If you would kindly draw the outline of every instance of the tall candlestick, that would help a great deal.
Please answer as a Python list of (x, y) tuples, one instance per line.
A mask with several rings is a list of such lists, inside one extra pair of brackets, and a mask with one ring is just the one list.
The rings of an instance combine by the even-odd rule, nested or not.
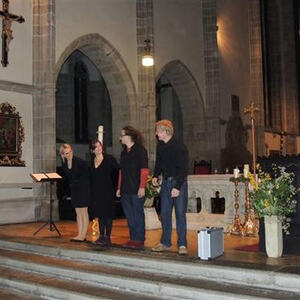
[(247, 114), (249, 113), (250, 114), (251, 126), (252, 147), (252, 163), (253, 173), (255, 176), (256, 172), (256, 153), (255, 134), (255, 121), (254, 117), (255, 113), (259, 111), (259, 107), (255, 106), (254, 102), (251, 102), (250, 106), (248, 108), (244, 109), (244, 113)]
[(234, 194), (234, 204), (235, 214), (234, 219), (228, 229), (228, 233), (229, 232), (232, 234), (241, 235), (242, 233), (242, 226), (239, 214), (238, 212), (239, 208), (239, 199), (238, 184), (239, 184), (238, 180), (234, 180), (235, 189)]
[(97, 130), (98, 135), (98, 139), (103, 145), (103, 135), (104, 129), (103, 125), (99, 125), (98, 128), (98, 132)]

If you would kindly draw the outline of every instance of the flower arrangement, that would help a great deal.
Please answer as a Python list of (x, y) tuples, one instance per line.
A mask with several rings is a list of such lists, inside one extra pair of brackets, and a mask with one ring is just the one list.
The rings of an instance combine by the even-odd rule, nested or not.
[(153, 199), (159, 195), (160, 190), (160, 186), (154, 186), (152, 183), (153, 176), (148, 176), (147, 183), (145, 189), (145, 196), (146, 200), (144, 206), (147, 207), (152, 207), (153, 203)]
[(270, 216), (277, 216), (281, 218), (283, 230), (289, 235), (288, 229), (290, 220), (288, 216), (295, 212), (297, 201), (294, 199), (299, 189), (295, 187), (293, 183), (294, 179), (294, 173), (290, 172), (286, 172), (286, 168), (281, 166), (277, 166), (273, 163), (272, 167), (274, 175), (273, 177), (268, 173), (263, 171), (258, 164), (258, 178), (255, 179), (253, 175), (249, 172), (249, 178), (253, 189), (250, 193), (250, 199), (252, 207), (259, 217)]

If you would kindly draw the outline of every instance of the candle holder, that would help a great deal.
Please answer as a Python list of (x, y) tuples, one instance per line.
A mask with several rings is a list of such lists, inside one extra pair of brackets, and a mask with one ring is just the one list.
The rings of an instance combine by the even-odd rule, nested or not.
[(245, 214), (244, 223), (242, 226), (242, 235), (247, 236), (256, 236), (258, 233), (258, 227), (254, 220), (253, 216), (251, 214), (250, 203), (249, 184), (249, 179), (244, 178), (246, 179), (244, 180), (245, 188)]
[(237, 235), (241, 235), (242, 233), (242, 226), (239, 214), (238, 212), (239, 208), (239, 195), (238, 188), (239, 180), (238, 178), (234, 178), (233, 181), (235, 186), (234, 195), (234, 205), (235, 213), (234, 218), (231, 225), (230, 225), (228, 230), (230, 234)]

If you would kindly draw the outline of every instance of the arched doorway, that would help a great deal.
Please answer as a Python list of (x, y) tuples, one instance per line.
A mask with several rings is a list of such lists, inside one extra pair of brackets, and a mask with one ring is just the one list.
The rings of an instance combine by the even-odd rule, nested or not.
[[(56, 78), (58, 78), (63, 66), (69, 57), (74, 53), (79, 53), (85, 57), (84, 61), (92, 75), (95, 76), (96, 73), (100, 74), (104, 81), (111, 104), (111, 134), (107, 130), (108, 124), (104, 129), (104, 141), (111, 139), (111, 153), (118, 157), (121, 149), (121, 146), (119, 142), (119, 134), (120, 130), (124, 125), (131, 124), (134, 126), (137, 124), (137, 99), (135, 87), (131, 76), (128, 69), (121, 56), (113, 46), (108, 41), (98, 34), (89, 34), (80, 37), (73, 41), (65, 50), (61, 55), (56, 66)], [(90, 63), (96, 68), (91, 67), (89, 63)], [(91, 72), (93, 70), (97, 70), (96, 72)]]
[[(189, 150), (190, 166), (190, 172), (192, 169), (193, 161), (207, 158), (208, 149), (206, 147), (207, 143), (206, 142), (206, 123), (204, 103), (200, 90), (194, 77), (187, 67), (180, 60), (176, 60), (170, 62), (164, 66), (159, 74), (156, 85), (157, 97), (157, 118), (161, 117), (164, 118), (169, 116), (175, 124), (175, 130), (179, 131), (177, 135), (185, 143)], [(165, 107), (167, 103), (171, 104), (167, 109)]]

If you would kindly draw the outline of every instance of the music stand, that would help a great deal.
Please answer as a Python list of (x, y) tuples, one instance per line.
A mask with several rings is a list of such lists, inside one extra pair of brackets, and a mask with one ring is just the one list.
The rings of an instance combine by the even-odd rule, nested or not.
[(52, 197), (52, 190), (55, 182), (58, 180), (62, 179), (62, 178), (59, 174), (55, 173), (37, 173), (35, 174), (30, 174), (31, 177), (37, 182), (49, 182), (50, 184), (50, 203), (49, 210), (50, 208), (49, 215), (49, 220), (42, 225), (33, 235), (35, 235), (39, 232), (45, 227), (49, 224), (49, 231), (53, 232), (55, 230), (61, 237), (61, 235), (54, 222), (52, 216), (53, 216), (52, 211), (54, 199)]

